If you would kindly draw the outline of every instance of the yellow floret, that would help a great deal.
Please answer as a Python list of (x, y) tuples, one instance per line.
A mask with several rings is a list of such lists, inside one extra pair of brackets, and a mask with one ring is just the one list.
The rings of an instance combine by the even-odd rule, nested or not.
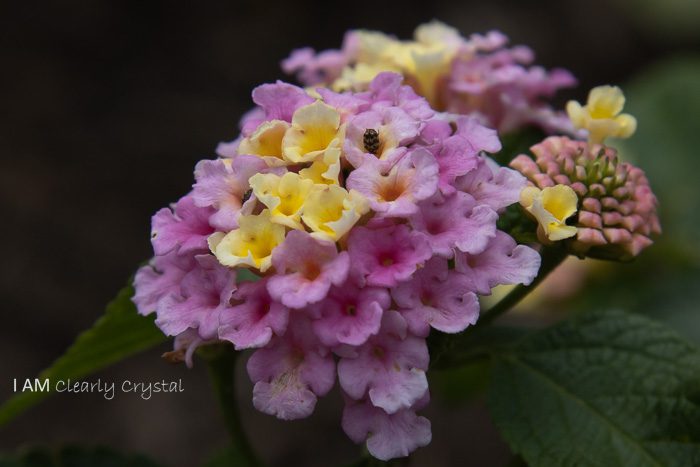
[(343, 132), (340, 126), (340, 114), (336, 109), (320, 101), (298, 108), (293, 115), (291, 127), (286, 132), (282, 141), (282, 148), (284, 156), (289, 160), (295, 163), (309, 162), (318, 158), (330, 147), (335, 147), (339, 146), (343, 136)]
[(255, 155), (264, 159), (268, 166), (280, 166), (290, 164), (283, 155), (282, 146), (282, 141), (284, 136), (290, 125), (287, 122), (279, 120), (273, 120), (263, 123), (257, 128), (253, 134), (241, 141), (238, 150), (239, 154)]
[(286, 230), (284, 226), (271, 222), (270, 210), (263, 210), (260, 214), (239, 216), (239, 227), (226, 234), (219, 232), (211, 235), (208, 240), (210, 249), (222, 265), (232, 267), (243, 265), (254, 267), (264, 272), (271, 266), (271, 255), (274, 248), (284, 240)]
[(301, 178), (298, 173), (288, 172), (281, 176), (270, 174), (255, 174), (248, 180), (256, 198), (269, 208), (271, 222), (280, 224), (297, 229), (303, 229), (300, 220), (302, 208), (307, 196), (314, 185), (314, 181)]
[(332, 147), (324, 152), (323, 156), (313, 162), (311, 166), (304, 169), (300, 170), (299, 174), (301, 178), (310, 180), (316, 184), (338, 184), (341, 165), (340, 159), (341, 151), (338, 147)]
[(607, 137), (628, 138), (635, 132), (637, 124), (636, 119), (628, 114), (621, 114), (626, 99), (620, 88), (611, 86), (599, 86), (590, 91), (586, 106), (581, 106), (577, 101), (568, 101), (566, 109), (574, 127), (589, 130), (589, 143), (594, 144), (603, 143)]
[(416, 89), (418, 93), (424, 96), (432, 105), (438, 105), (438, 81), (449, 73), (451, 63), (458, 51), (461, 38), (456, 30), (436, 21), (418, 27), (415, 32), (415, 41), (401, 41), (382, 33), (370, 31), (357, 31), (358, 51), (357, 63), (352, 67), (345, 67), (341, 76), (332, 86), (337, 90), (362, 90), (380, 72), (391, 71), (403, 74)]
[(319, 239), (337, 241), (345, 235), (360, 218), (364, 214), (369, 210), (368, 201), (358, 192), (354, 190), (347, 191), (338, 185), (328, 185), (324, 186), (316, 185), (315, 189), (309, 194), (303, 209), (302, 220), (312, 231), (311, 235)]
[(541, 190), (535, 187), (527, 187), (521, 192), (520, 203), (538, 222), (541, 230), (550, 241), (557, 241), (572, 237), (577, 234), (577, 227), (566, 225), (566, 220), (577, 212), (578, 197), (571, 187), (564, 185), (557, 185), (553, 187), (548, 187)]

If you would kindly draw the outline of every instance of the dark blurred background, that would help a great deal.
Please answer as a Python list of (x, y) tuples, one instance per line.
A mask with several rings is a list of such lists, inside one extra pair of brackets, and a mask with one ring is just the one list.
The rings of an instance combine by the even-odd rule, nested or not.
[[(700, 0), (461, 1), (399, 2), (263, 1), (214, 2), (67, 0), (59, 2), (3, 2), (0, 7), (0, 199), (2, 225), (0, 361), (0, 401), (10, 397), (12, 378), (34, 377), (100, 316), (106, 304), (140, 263), (150, 257), (149, 227), (151, 213), (185, 193), (192, 183), (192, 168), (199, 159), (212, 157), (217, 142), (235, 138), (239, 116), (251, 107), (250, 92), (257, 84), (285, 78), (277, 65), (293, 48), (307, 46), (319, 49), (338, 47), (348, 28), (378, 29), (407, 39), (417, 25), (436, 17), (468, 33), (500, 29), (516, 43), (532, 46), (543, 66), (569, 68), (580, 80), (580, 87), (560, 95), (558, 104), (569, 98), (585, 99), (586, 90), (597, 84), (631, 84), (643, 95), (645, 73), (659, 69), (659, 63), (680, 60), (696, 73), (700, 42)], [(156, 395), (147, 402), (134, 395), (119, 395), (111, 402), (98, 395), (57, 395), (0, 430), (0, 451), (10, 452), (28, 443), (57, 445), (66, 442), (106, 445), (126, 451), (146, 453), (167, 466), (197, 466), (214, 450), (225, 445), (226, 437), (201, 361), (193, 370), (166, 364), (159, 357), (167, 346), (136, 356), (91, 378), (113, 381), (183, 379), (184, 394)], [(308, 420), (287, 424), (253, 411), (247, 377), (241, 373), (240, 399), (247, 428), (259, 453), (273, 466), (329, 466), (351, 461), (359, 451), (340, 430), (340, 395), (335, 391), (320, 403), (317, 412)], [(433, 444), (417, 452), (411, 465), (504, 465), (511, 455), (491, 423), (481, 398), (459, 402), (459, 389), (452, 388), (451, 397), (435, 399), (428, 414), (433, 424)], [(694, 187), (670, 196), (691, 196), (688, 209), (699, 207)], [(668, 141), (656, 140), (659, 158), (668, 158)], [(698, 104), (698, 81), (683, 80)], [(675, 176), (659, 164), (660, 178), (672, 184)], [(689, 106), (680, 94), (681, 108), (667, 114), (679, 118)], [(696, 134), (697, 121), (686, 124), (687, 134)], [(688, 238), (698, 239), (686, 218)], [(698, 302), (688, 298), (686, 306), (693, 309)], [(670, 83), (667, 92), (678, 92), (678, 86)], [(614, 289), (605, 279), (601, 286)]]

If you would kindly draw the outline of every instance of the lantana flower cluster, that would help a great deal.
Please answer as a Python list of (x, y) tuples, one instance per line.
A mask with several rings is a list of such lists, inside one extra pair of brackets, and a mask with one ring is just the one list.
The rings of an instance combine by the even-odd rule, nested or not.
[(558, 90), (574, 86), (577, 82), (571, 73), (563, 69), (547, 70), (540, 66), (533, 65), (534, 52), (526, 46), (507, 47), (508, 37), (497, 31), (463, 37), (457, 30), (435, 20), (416, 28), (413, 40), (404, 41), (380, 32), (361, 30), (353, 30), (346, 33), (341, 49), (316, 52), (308, 47), (295, 50), (282, 64), (284, 72), (295, 75), (305, 85), (326, 85), (337, 91), (348, 90), (365, 90), (369, 82), (379, 73), (386, 71), (401, 73), (416, 92), (427, 98), (432, 107), (438, 110), (474, 116), (482, 123), (503, 133), (513, 131), (526, 126), (536, 126), (548, 133), (577, 134), (564, 112), (554, 110), (546, 103)]
[[(529, 284), (538, 272), (540, 255), (496, 228), (499, 213), (518, 200), (527, 180), (515, 170), (499, 167), (485, 155), (501, 150), (498, 135), (478, 118), (438, 113), (394, 72), (379, 72), (360, 90), (304, 89), (281, 82), (259, 86), (252, 94), (256, 107), (243, 118), (240, 138), (218, 146), (218, 158), (197, 163), (192, 190), (171, 206), (159, 210), (152, 219), (152, 241), (155, 257), (137, 272), (135, 301), (141, 314), (156, 313), (156, 323), (165, 334), (175, 337), (176, 356), (191, 364), (193, 351), (203, 343), (230, 342), (238, 350), (255, 349), (246, 365), (254, 385), (253, 405), (261, 411), (288, 421), (312, 414), (318, 397), (328, 394), (337, 380), (345, 401), (341, 427), (354, 442), (366, 442), (369, 453), (383, 460), (406, 455), (431, 440), (430, 421), (416, 413), (429, 402), (427, 337), (430, 332), (458, 333), (478, 321), (479, 297), (498, 284)], [(502, 39), (490, 36), (469, 41), (475, 51), (497, 49)], [(466, 45), (456, 38), (432, 37), (457, 51)], [(552, 77), (541, 77), (553, 90)], [(335, 63), (334, 54), (322, 59)]]
[(520, 154), (509, 164), (528, 178), (528, 186), (521, 194), (521, 205), (540, 222), (538, 234), (542, 243), (564, 240), (569, 251), (581, 257), (591, 257), (626, 261), (632, 259), (653, 243), (652, 236), (662, 233), (657, 213), (658, 202), (643, 171), (628, 162), (621, 161), (615, 148), (605, 145), (605, 140), (610, 137), (628, 138), (635, 132), (637, 124), (633, 116), (622, 113), (625, 99), (619, 87), (601, 86), (591, 90), (587, 104), (583, 106), (573, 100), (568, 103), (567, 110), (574, 125), (587, 133), (589, 141), (577, 141), (565, 136), (551, 136), (530, 148), (532, 155)]

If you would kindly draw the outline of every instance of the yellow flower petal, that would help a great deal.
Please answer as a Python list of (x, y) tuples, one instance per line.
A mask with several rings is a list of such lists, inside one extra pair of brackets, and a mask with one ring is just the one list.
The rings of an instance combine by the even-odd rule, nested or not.
[(578, 197), (572, 188), (566, 185), (559, 185), (542, 189), (542, 203), (546, 210), (552, 214), (558, 221), (563, 222), (577, 211)]
[(549, 240), (554, 241), (558, 241), (575, 236), (577, 233), (578, 229), (574, 226), (563, 225), (558, 223), (550, 223), (546, 229), (546, 234)]
[(566, 108), (567, 113), (573, 125), (577, 128), (584, 128), (586, 120), (586, 112), (582, 106), (577, 102), (572, 100), (567, 103)]
[(564, 185), (557, 185), (553, 187), (548, 187), (541, 190), (535, 187), (527, 187), (521, 192), (520, 203), (538, 222), (541, 230), (550, 241), (557, 241), (574, 236), (577, 232), (577, 227), (566, 225), (566, 220), (577, 212), (578, 197), (571, 187)]
[(374, 31), (358, 30), (356, 36), (358, 45), (357, 50), (357, 63), (378, 64), (387, 63), (390, 59), (392, 52), (394, 53), (399, 41), (383, 33)]
[(281, 166), (289, 164), (284, 157), (282, 149), (282, 144), (283, 138), (290, 125), (287, 122), (279, 120), (272, 120), (267, 122), (263, 122), (255, 131), (252, 135), (242, 140), (239, 146), (238, 153), (258, 156), (264, 159), (268, 166)]
[(269, 208), (271, 222), (280, 224), (297, 229), (303, 228), (300, 222), (302, 208), (306, 198), (314, 185), (314, 181), (301, 178), (298, 173), (288, 172), (281, 176), (271, 174), (255, 174), (248, 180), (256, 198)]
[(289, 160), (295, 163), (299, 163), (313, 161), (334, 143), (339, 144), (338, 138), (342, 136), (340, 125), (340, 114), (336, 109), (320, 101), (298, 108), (293, 115), (291, 127), (287, 130), (282, 141), (283, 154)]
[(589, 93), (587, 104), (588, 110), (592, 118), (598, 119), (603, 118), (613, 118), (621, 112), (624, 106), (625, 98), (620, 88), (616, 86), (611, 86), (600, 86), (592, 89)]
[(527, 209), (532, 206), (536, 197), (540, 196), (541, 190), (533, 186), (527, 186), (520, 192), (520, 204)]
[(317, 185), (315, 190), (310, 193), (303, 208), (302, 220), (312, 231), (311, 235), (319, 239), (336, 241), (343, 237), (369, 208), (368, 201), (358, 192), (354, 190), (347, 191), (338, 185), (331, 185), (323, 186)]
[(377, 64), (359, 63), (352, 67), (347, 67), (343, 69), (341, 76), (332, 85), (332, 89), (338, 92), (350, 90), (353, 91), (363, 91), (367, 89), (368, 85), (379, 73), (389, 71), (400, 73), (402, 71), (399, 67), (387, 62), (388, 63)]
[(629, 114), (621, 114), (626, 99), (620, 88), (612, 86), (599, 86), (590, 91), (587, 103), (584, 107), (574, 101), (568, 102), (566, 108), (568, 115), (575, 127), (587, 130), (589, 134), (589, 143), (594, 144), (603, 143), (605, 139), (609, 137), (628, 138), (636, 131), (636, 119)]
[(617, 132), (611, 136), (619, 138), (627, 138), (634, 134), (636, 130), (637, 126), (637, 122), (636, 118), (631, 115), (627, 114), (622, 114), (615, 118), (617, 125)]
[(299, 175), (304, 179), (309, 179), (315, 184), (338, 184), (341, 165), (340, 159), (341, 151), (338, 147), (332, 147), (325, 151), (322, 157), (313, 162), (311, 166), (304, 169), (300, 170)]
[(271, 265), (271, 255), (274, 248), (284, 240), (286, 230), (283, 225), (272, 223), (269, 210), (263, 210), (259, 215), (248, 215), (239, 217), (239, 228), (231, 231), (225, 235), (219, 231), (209, 238), (209, 247), (222, 265), (232, 267), (244, 265), (254, 267), (264, 273)]
[(462, 39), (458, 30), (434, 19), (433, 21), (418, 26), (414, 33), (415, 40), (424, 45), (440, 47), (447, 47), (451, 51), (455, 51), (462, 44)]
[(458, 52), (463, 40), (457, 31), (436, 20), (418, 27), (414, 33), (415, 41), (400, 41), (383, 33), (368, 31), (358, 31), (356, 35), (357, 41), (357, 57), (355, 65), (344, 69), (340, 78), (332, 84), (334, 90), (364, 90), (369, 82), (380, 72), (389, 71), (403, 74), (409, 82), (416, 86), (416, 91), (425, 97), (433, 104), (437, 104), (437, 83), (449, 73), (451, 61)]
[(449, 72), (452, 56), (448, 54), (446, 50), (424, 51), (417, 49), (412, 51), (413, 66), (413, 70), (412, 74), (420, 87), (418, 91), (422, 95), (433, 105), (436, 105), (437, 93), (437, 86), (438, 80)]

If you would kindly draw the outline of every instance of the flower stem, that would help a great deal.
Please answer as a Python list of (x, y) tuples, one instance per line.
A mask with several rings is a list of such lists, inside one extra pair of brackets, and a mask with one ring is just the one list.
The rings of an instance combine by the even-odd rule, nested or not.
[(542, 260), (539, 272), (537, 276), (530, 285), (525, 286), (521, 284), (517, 286), (503, 298), (482, 315), (477, 323), (477, 326), (482, 326), (490, 323), (498, 317), (508, 311), (518, 303), (533, 290), (555, 269), (564, 261), (568, 255), (565, 249), (556, 247), (545, 247), (541, 253)]
[(259, 467), (261, 464), (251, 446), (243, 428), (239, 413), (235, 395), (235, 367), (238, 354), (231, 345), (219, 345), (207, 350), (204, 356), (208, 363), (209, 372), (213, 388), (217, 396), (226, 426), (229, 432), (233, 448), (246, 462), (245, 466)]

